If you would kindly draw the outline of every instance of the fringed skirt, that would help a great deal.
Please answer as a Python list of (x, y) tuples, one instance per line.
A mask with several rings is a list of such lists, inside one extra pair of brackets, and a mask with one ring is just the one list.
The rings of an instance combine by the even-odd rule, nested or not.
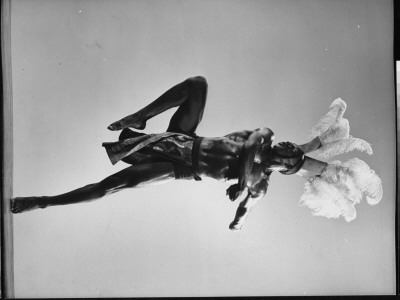
[(359, 203), (365, 197), (368, 204), (373, 205), (377, 204), (382, 198), (383, 191), (382, 186), (382, 181), (370, 167), (363, 161), (357, 158), (353, 158), (343, 163), (339, 161), (334, 161), (329, 164), (320, 175), (311, 178), (305, 185), (304, 193), (301, 197), (300, 204), (308, 207), (312, 210), (314, 215), (330, 218), (338, 218), (342, 215), (347, 222), (356, 219), (356, 212), (355, 205)]

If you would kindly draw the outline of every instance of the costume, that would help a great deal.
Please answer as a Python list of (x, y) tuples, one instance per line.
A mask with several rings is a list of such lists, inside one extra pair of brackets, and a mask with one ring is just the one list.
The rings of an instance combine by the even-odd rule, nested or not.
[[(303, 194), (300, 199), (300, 204), (308, 207), (312, 210), (314, 215), (330, 218), (337, 218), (341, 216), (348, 222), (354, 220), (356, 217), (355, 205), (359, 203), (365, 197), (368, 204), (373, 205), (379, 203), (383, 195), (382, 182), (378, 175), (363, 161), (357, 158), (353, 158), (345, 162), (337, 161), (330, 162), (320, 175), (312, 177), (305, 185), (305, 189)], [(312, 130), (313, 137), (319, 137), (321, 141), (322, 146), (318, 151), (321, 156), (325, 157), (329, 157), (354, 150), (364, 151), (371, 155), (372, 151), (371, 146), (365, 141), (361, 139), (351, 137), (349, 134), (349, 124), (348, 120), (343, 118), (343, 114), (346, 109), (346, 104), (341, 98), (334, 100), (330, 107), (330, 111), (323, 117), (320, 120)]]
[(198, 152), (202, 137), (190, 136), (180, 133), (168, 132), (157, 134), (145, 134), (136, 132), (126, 128), (121, 132), (118, 142), (106, 142), (101, 145), (106, 148), (107, 153), (112, 164), (116, 164), (120, 160), (130, 164), (162, 162), (172, 162), (174, 167), (176, 178), (180, 178), (193, 176), (197, 180), (202, 180), (197, 174)]

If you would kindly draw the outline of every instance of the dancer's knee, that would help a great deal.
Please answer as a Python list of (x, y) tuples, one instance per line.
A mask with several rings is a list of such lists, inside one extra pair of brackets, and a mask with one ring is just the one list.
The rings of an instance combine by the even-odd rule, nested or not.
[(196, 77), (191, 77), (187, 79), (188, 82), (193, 89), (199, 91), (206, 91), (208, 86), (208, 84), (206, 78), (202, 76), (194, 76)]

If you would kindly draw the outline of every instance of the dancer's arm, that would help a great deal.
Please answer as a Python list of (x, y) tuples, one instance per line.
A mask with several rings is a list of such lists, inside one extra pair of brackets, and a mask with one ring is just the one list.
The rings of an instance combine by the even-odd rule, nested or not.
[(262, 147), (266, 147), (270, 146), (274, 138), (274, 133), (268, 128), (261, 128), (256, 130), (249, 136), (248, 140), (244, 143), (242, 156), (239, 162), (239, 188), (242, 192), (246, 187), (247, 185), (252, 183), (248, 183), (254, 162), (257, 153)]
[(298, 145), (299, 148), (306, 154), (317, 150), (322, 146), (321, 141), (319, 137), (316, 137), (311, 141), (307, 143), (302, 145)]
[(254, 131), (255, 130), (241, 130), (243, 131), (238, 131), (231, 133), (227, 135), (224, 136), (228, 138), (231, 140), (238, 142), (245, 142)]
[(251, 210), (258, 201), (260, 199), (265, 196), (269, 183), (269, 177), (271, 173), (266, 174), (262, 171), (262, 167), (258, 164), (253, 169), (249, 179), (247, 189), (248, 189), (248, 193), (244, 200), (240, 203), (235, 215), (234, 221), (230, 224), (229, 228), (232, 230), (240, 230), (244, 223)]
[(230, 186), (227, 190), (227, 195), (229, 196), (230, 200), (235, 201), (241, 194), (246, 187), (253, 165), (257, 152), (263, 147), (270, 147), (271, 143), (274, 138), (274, 133), (268, 128), (260, 128), (255, 130), (251, 133), (246, 141), (243, 145), (243, 147), (239, 162), (239, 166), (238, 183)]
[(241, 157), (239, 163), (239, 173), (238, 184), (232, 185), (227, 191), (229, 198), (233, 201), (239, 197), (243, 190), (247, 188), (248, 193), (244, 200), (240, 203), (236, 213), (234, 221), (229, 226), (231, 230), (239, 230), (242, 226), (251, 209), (266, 193), (268, 185), (270, 172), (267, 175), (260, 164), (254, 162), (258, 151), (265, 146), (270, 147), (271, 143), (274, 138), (274, 133), (268, 128), (261, 128), (254, 131), (249, 137), (243, 146)]
[(237, 209), (234, 220), (230, 223), (229, 228), (234, 231), (240, 230), (243, 226), (244, 222), (251, 210), (258, 200), (257, 198), (252, 198), (250, 192), (248, 192), (248, 193), (244, 200), (242, 201)]

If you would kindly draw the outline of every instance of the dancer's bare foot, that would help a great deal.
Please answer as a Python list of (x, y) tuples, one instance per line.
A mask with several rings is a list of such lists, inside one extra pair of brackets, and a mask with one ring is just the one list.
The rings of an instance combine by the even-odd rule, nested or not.
[(39, 208), (45, 208), (46, 206), (41, 203), (40, 199), (44, 197), (15, 197), (17, 198), (10, 199), (10, 208), (11, 212), (15, 214), (33, 210)]
[(107, 127), (110, 130), (115, 131), (130, 127), (141, 130), (145, 128), (146, 126), (146, 121), (141, 113), (135, 113), (133, 114), (113, 123)]

